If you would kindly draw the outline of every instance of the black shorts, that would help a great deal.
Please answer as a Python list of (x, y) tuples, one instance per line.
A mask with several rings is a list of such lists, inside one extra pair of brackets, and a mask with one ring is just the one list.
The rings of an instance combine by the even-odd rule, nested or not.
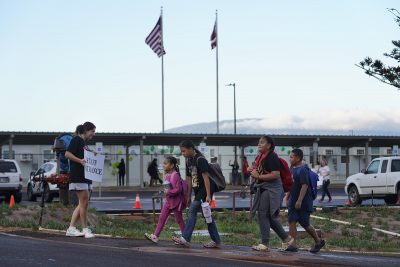
[(298, 222), (304, 228), (308, 228), (306, 227), (310, 226), (310, 218), (311, 212), (293, 209), (289, 209), (288, 212), (288, 221), (289, 223)]

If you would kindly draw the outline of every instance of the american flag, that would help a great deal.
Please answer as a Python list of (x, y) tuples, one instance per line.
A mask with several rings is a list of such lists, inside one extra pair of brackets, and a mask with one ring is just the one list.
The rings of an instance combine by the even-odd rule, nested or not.
[(211, 49), (215, 49), (213, 48), (217, 47), (217, 22), (215, 22), (214, 26), (213, 31), (210, 38), (211, 44)]
[(161, 15), (157, 23), (151, 32), (148, 36), (145, 41), (156, 54), (160, 57), (164, 55), (166, 53), (163, 46), (163, 41), (162, 22), (162, 17)]

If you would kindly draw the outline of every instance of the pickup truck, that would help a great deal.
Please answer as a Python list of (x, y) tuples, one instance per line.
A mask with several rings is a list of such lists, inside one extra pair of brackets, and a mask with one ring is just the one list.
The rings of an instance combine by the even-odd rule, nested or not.
[(351, 205), (360, 205), (363, 200), (374, 198), (377, 199), (384, 199), (385, 203), (389, 205), (396, 204), (400, 195), (400, 157), (380, 157), (382, 158), (377, 158), (371, 161), (366, 170), (362, 170), (360, 173), (348, 177), (346, 181), (345, 191), (348, 196)]

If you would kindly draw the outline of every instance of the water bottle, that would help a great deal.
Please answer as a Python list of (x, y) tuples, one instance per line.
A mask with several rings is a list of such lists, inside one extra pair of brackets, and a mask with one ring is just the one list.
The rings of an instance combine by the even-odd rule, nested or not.
[(212, 223), (212, 217), (211, 208), (208, 202), (202, 202), (201, 204), (204, 217), (205, 217), (205, 220), (207, 224)]

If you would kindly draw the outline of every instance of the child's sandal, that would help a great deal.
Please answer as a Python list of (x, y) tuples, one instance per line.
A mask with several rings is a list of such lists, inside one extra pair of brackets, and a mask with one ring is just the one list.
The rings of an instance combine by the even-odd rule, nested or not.
[(173, 237), (172, 239), (175, 245), (179, 246), (190, 247), (190, 243), (186, 241), (183, 237)]
[(146, 233), (144, 235), (146, 239), (147, 239), (152, 242), (156, 244), (158, 244), (158, 239), (154, 234), (150, 234)]
[(214, 242), (215, 241), (211, 241), (208, 243), (203, 244), (203, 247), (206, 248), (220, 248), (220, 245)]
[(268, 247), (262, 244), (260, 244), (258, 245), (252, 246), (252, 249), (256, 251), (265, 252), (269, 252), (270, 250)]

